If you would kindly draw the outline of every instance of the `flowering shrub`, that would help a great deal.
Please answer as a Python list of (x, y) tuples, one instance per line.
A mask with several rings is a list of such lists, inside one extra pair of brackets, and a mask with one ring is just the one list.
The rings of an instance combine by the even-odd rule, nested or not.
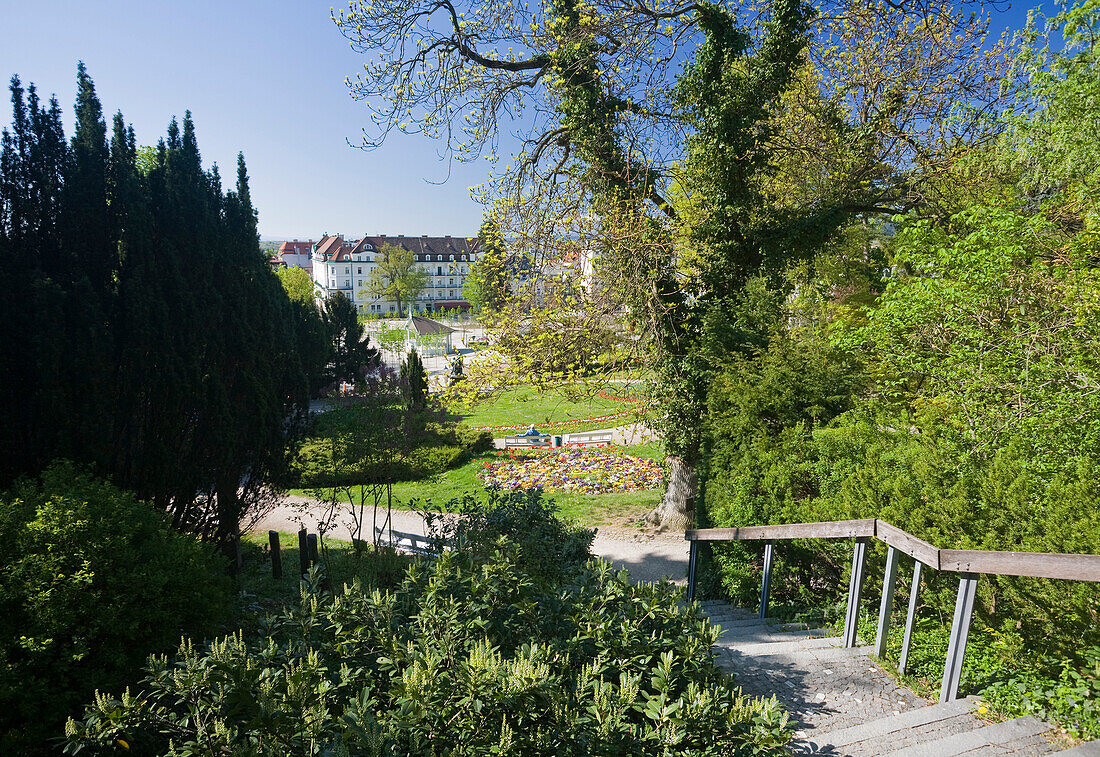
[(662, 481), (662, 466), (656, 462), (620, 453), (610, 448), (591, 449), (567, 448), (558, 450), (511, 453), (498, 462), (485, 463), (477, 475), (488, 485), (508, 489), (522, 489), (541, 488), (550, 491), (565, 491), (598, 494), (635, 491), (658, 488)]

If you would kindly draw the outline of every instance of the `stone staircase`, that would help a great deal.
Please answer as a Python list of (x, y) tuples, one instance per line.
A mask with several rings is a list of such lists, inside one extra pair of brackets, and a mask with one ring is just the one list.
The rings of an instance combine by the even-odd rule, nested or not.
[(998, 757), (1002, 755), (1044, 755), (1058, 752), (1065, 757), (1100, 757), (1100, 740), (1063, 751), (1053, 738), (1049, 725), (1029, 716), (989, 725), (973, 715), (979, 703), (974, 697), (934, 705), (899, 684), (869, 657), (872, 647), (843, 648), (841, 638), (828, 636), (825, 629), (810, 629), (802, 624), (783, 624), (759, 620), (754, 613), (717, 601), (700, 602), (703, 613), (722, 631), (714, 648), (720, 665), (734, 674), (746, 694), (764, 697), (775, 696), (790, 712), (796, 740), (791, 746), (792, 754), (864, 757), (956, 757)]

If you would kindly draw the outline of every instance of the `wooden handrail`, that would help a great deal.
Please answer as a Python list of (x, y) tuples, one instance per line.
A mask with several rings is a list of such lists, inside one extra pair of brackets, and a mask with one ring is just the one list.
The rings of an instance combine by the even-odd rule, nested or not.
[(759, 616), (763, 620), (767, 615), (770, 578), (773, 560), (773, 542), (777, 540), (824, 538), (855, 538), (843, 641), (845, 647), (856, 646), (860, 593), (863, 580), (867, 539), (874, 538), (888, 545), (888, 549), (874, 653), (881, 657), (885, 655), (898, 565), (898, 553), (914, 557), (914, 572), (898, 670), (904, 674), (913, 629), (922, 565), (938, 570), (960, 573), (960, 582), (950, 634), (940, 697), (942, 703), (957, 698), (970, 623), (979, 575), (984, 574), (1100, 582), (1100, 555), (940, 549), (878, 518), (840, 521), (687, 530), (684, 538), (690, 542), (688, 598), (694, 599), (696, 562), (699, 541), (765, 540), (763, 579), (761, 588)]
[(936, 570), (964, 573), (972, 573), (1100, 582), (1100, 555), (1080, 554), (941, 549), (910, 534), (881, 519), (855, 520), (707, 529), (694, 529), (684, 532), (687, 541), (772, 540), (827, 538), (872, 537)]

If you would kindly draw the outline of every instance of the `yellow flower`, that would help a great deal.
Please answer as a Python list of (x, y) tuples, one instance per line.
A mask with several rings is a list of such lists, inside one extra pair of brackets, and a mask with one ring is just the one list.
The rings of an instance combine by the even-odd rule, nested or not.
[(128, 750), (130, 749), (129, 745), (126, 741), (121, 739), (117, 739), (117, 743), (121, 745), (124, 749)]
[(988, 713), (988, 708), (984, 705), (978, 707), (977, 712), (978, 715), (984, 715)]

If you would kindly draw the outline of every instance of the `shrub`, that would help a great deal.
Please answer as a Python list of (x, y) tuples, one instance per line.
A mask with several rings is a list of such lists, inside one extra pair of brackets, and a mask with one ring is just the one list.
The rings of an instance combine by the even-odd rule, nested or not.
[(56, 735), (67, 715), (89, 700), (97, 687), (116, 686), (129, 679), (149, 653), (174, 648), (182, 633), (201, 634), (211, 632), (229, 617), (231, 586), (223, 567), (208, 547), (171, 529), (164, 515), (110, 484), (97, 479), (68, 463), (57, 463), (45, 472), (39, 482), (24, 482), (0, 497), (0, 541), (10, 548), (0, 553), (0, 696), (0, 752), (7, 754), (41, 750), (46, 735)]
[(671, 585), (633, 585), (625, 574), (595, 561), (576, 572), (569, 590), (534, 579), (523, 566), (519, 549), (505, 541), (482, 561), (469, 551), (452, 552), (412, 568), (398, 592), (366, 591), (356, 584), (335, 598), (304, 591), (301, 605), (270, 620), (264, 633), (254, 638), (226, 637), (203, 649), (186, 642), (175, 660), (153, 657), (138, 694), (99, 698), (81, 721), (69, 721), (67, 750), (110, 753), (123, 741), (134, 754), (514, 755), (533, 756), (777, 754), (788, 737), (786, 718), (776, 704), (739, 696), (712, 660), (713, 629), (692, 608), (679, 605), (679, 590)]
[(449, 501), (445, 509), (448, 514), (429, 510), (423, 513), (427, 524), (427, 533), (440, 544), (449, 543), (483, 558), (495, 550), (499, 539), (505, 538), (517, 547), (526, 571), (534, 577), (559, 580), (588, 561), (595, 530), (573, 526), (557, 517), (558, 507), (554, 501), (545, 497), (540, 489), (506, 491), (496, 488), (490, 488), (480, 495), (468, 493), (461, 498)]

